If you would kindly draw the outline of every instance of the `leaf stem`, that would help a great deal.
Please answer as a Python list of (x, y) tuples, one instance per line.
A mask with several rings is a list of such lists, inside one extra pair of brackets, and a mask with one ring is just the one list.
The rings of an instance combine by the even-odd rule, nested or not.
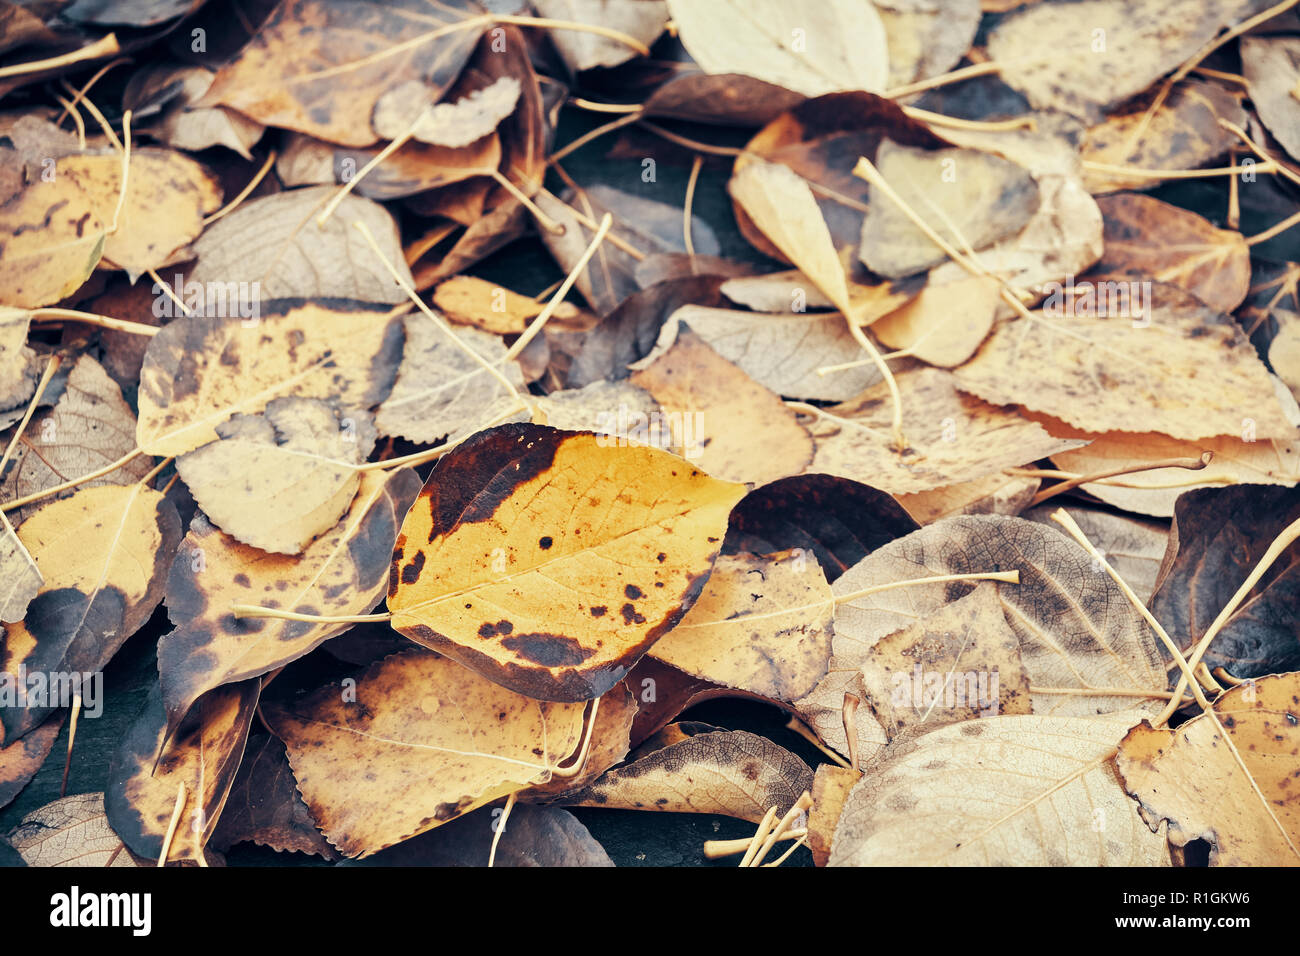
[(74, 51), (50, 58), (12, 65), (0, 68), (0, 78), (30, 74), (63, 67), (88, 60), (103, 58), (120, 52), (121, 48), (114, 32), (110, 33), (93, 43)]
[(364, 615), (342, 615), (332, 616), (305, 614), (274, 608), (241, 604), (235, 604), (230, 606), (230, 611), (236, 619), (249, 618), (265, 618), (312, 623), (379, 623), (388, 622), (393, 615), (389, 612)]
[(1020, 570), (968, 573), (940, 575), (925, 578), (907, 579), (861, 589), (833, 598), (836, 606), (874, 594), (894, 589), (916, 585), (947, 582), (988, 580), (1006, 583), (1020, 583)]
[(69, 309), (51, 307), (31, 310), (32, 321), (70, 320), (101, 327), (115, 331), (151, 337), (159, 333), (160, 328), (126, 320), (117, 319), (102, 315)]
[(618, 41), (645, 57), (650, 56), (650, 49), (641, 41), (623, 32), (596, 24), (520, 15), (492, 14), (492, 18), (495, 22), (509, 25), (539, 27), (548, 29), (590, 33)]
[(1082, 485), (1108, 478), (1166, 468), (1180, 468), (1190, 470), (1202, 470), (1213, 460), (1213, 452), (1206, 450), (1197, 458), (1184, 457), (1164, 459), (1154, 462), (1135, 465), (1075, 477), (1061, 482), (1039, 492), (1030, 502), (1029, 507), (1035, 506), (1058, 495)]
[(42, 396), (53, 376), (59, 367), (61, 360), (58, 353), (53, 353), (49, 358), (41, 378), (38, 383), (25, 411), (3, 453), (0, 457), (0, 478), (4, 476), (5, 469), (26, 427), (29, 423)]

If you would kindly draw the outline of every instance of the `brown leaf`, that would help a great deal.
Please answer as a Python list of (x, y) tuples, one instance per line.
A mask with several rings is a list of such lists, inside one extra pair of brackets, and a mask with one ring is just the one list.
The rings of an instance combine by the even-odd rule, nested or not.
[[(540, 16), (597, 25), (613, 29), (630, 36), (650, 47), (661, 34), (669, 21), (668, 5), (660, 0), (536, 0), (534, 6)], [(598, 34), (558, 30), (552, 33), (552, 41), (570, 72), (577, 73), (599, 67), (614, 67), (637, 56), (636, 51), (624, 43)]]
[(504, 795), (550, 779), (553, 770), (578, 749), (583, 729), (584, 705), (547, 703), (525, 698), (480, 677), (442, 656), (417, 649), (379, 661), (344, 688), (328, 684), (302, 700), (281, 705), (264, 704), (262, 710), (271, 729), (285, 742), (300, 792), (329, 842), (348, 857), (364, 857), (426, 831)]
[(1245, 36), (1240, 42), (1242, 69), (1247, 81), (1251, 100), (1262, 122), (1293, 158), (1300, 154), (1300, 105), (1291, 94), (1300, 78), (1297, 62), (1300, 57), (1300, 43), (1294, 36)]
[(369, 612), (385, 593), (393, 545), (403, 518), (419, 488), (418, 476), (408, 468), (387, 472), (367, 472), (346, 516), (297, 556), (272, 556), (241, 543), (214, 527), (203, 515), (196, 515), (169, 571), (166, 601), (170, 618), (179, 627), (158, 642), (158, 666), (170, 730), (174, 730), (199, 696), (219, 685), (258, 676), (295, 660), (347, 629), (347, 625), (262, 619), (236, 619), (229, 610), (233, 604), (256, 604), (304, 613), (344, 616)]
[(690, 330), (683, 330), (666, 353), (631, 376), (631, 383), (648, 391), (665, 411), (674, 449), (707, 471), (727, 480), (762, 483), (799, 473), (812, 462), (813, 445), (807, 430), (776, 396), (722, 357)]
[(1179, 848), (1198, 838), (1209, 842), (1211, 866), (1295, 866), (1300, 864), (1300, 792), (1294, 787), (1295, 768), (1300, 761), (1300, 719), (1297, 715), (1300, 674), (1274, 674), (1230, 689), (1214, 701), (1213, 708), (1174, 729), (1152, 727), (1146, 721), (1132, 728), (1121, 743), (1116, 763), (1126, 791), (1138, 800), (1144, 817), (1152, 827), (1167, 819), (1169, 843)]
[[(454, 322), (474, 326), (485, 331), (500, 335), (521, 333), (542, 310), (546, 304), (483, 279), (470, 276), (456, 276), (439, 284), (433, 294), (433, 304)], [(562, 321), (576, 316), (578, 309), (570, 303), (562, 302), (551, 316)]]
[(7, 806), (17, 796), (36, 774), (48, 756), (64, 723), (64, 714), (58, 713), (10, 744), (0, 746), (0, 808)]
[(903, 427), (911, 446), (907, 456), (899, 457), (890, 437), (890, 399), (883, 383), (873, 387), (851, 402), (830, 408), (817, 417), (805, 414), (816, 447), (809, 470), (863, 481), (892, 494), (919, 492), (1000, 472), (1003, 468), (1021, 465), (1060, 450), (1062, 440), (1051, 437), (1045, 429), (1014, 412), (961, 394), (951, 373), (924, 367), (894, 374), (903, 398)]
[(1244, 301), (1250, 285), (1250, 250), (1240, 232), (1219, 229), (1196, 214), (1141, 194), (1123, 194), (1099, 199), (1105, 225), (1103, 255), (1091, 271), (1098, 276), (1128, 276), (1148, 278), (1178, 286), (1220, 312), (1231, 312)]
[(764, 557), (749, 554), (720, 557), (699, 599), (681, 622), (652, 648), (650, 655), (684, 672), (721, 685), (779, 701), (793, 701), (807, 694), (825, 673), (830, 655), (833, 611), (831, 592), (819, 567), (802, 556), (788, 553)]
[(259, 413), (272, 398), (288, 396), (331, 398), (344, 407), (370, 408), (380, 403), (390, 392), (401, 351), (402, 327), (398, 318), (388, 318), (383, 308), (345, 301), (316, 302), (287, 300), (267, 308), (259, 321), (251, 326), (239, 318), (182, 317), (170, 323), (151, 340), (141, 372), (137, 442), (149, 454), (180, 455), (219, 438), (215, 427), (238, 414)]
[(1049, 301), (1029, 319), (1015, 319), (997, 328), (974, 358), (954, 372), (959, 387), (998, 405), (1018, 403), (1090, 431), (1157, 431), (1175, 438), (1191, 440), (1241, 432), (1243, 418), (1254, 419), (1260, 438), (1289, 438), (1295, 433), (1277, 401), (1272, 381), (1236, 322), (1174, 286), (1152, 282), (1149, 296), (1142, 287), (1143, 317), (1080, 315), (1073, 304)]
[(358, 6), (345, 0), (289, 0), (279, 5), (237, 57), (221, 70), (199, 106), (228, 106), (266, 125), (286, 128), (347, 146), (368, 146), (377, 139), (368, 122), (381, 95), (411, 79), (425, 82), (435, 100), (452, 85), (490, 21), (473, 0), (449, 0), (436, 6), (414, 0), (378, 7)]
[(258, 700), (261, 681), (253, 680), (223, 687), (206, 694), (194, 707), (194, 726), (169, 739), (160, 689), (155, 685), (140, 712), (118, 744), (109, 767), (109, 784), (104, 797), (109, 823), (136, 855), (158, 860), (177, 803), (180, 784), (186, 786), (186, 804), (168, 852), (167, 860), (195, 860), (202, 854), (217, 825), (241, 761)]
[(428, 87), (420, 81), (413, 80), (389, 90), (377, 101), (372, 121), (376, 133), (384, 139), (393, 140), (406, 135), (409, 128), (414, 127), (410, 134), (417, 141), (459, 150), (494, 132), (498, 124), (513, 112), (521, 92), (520, 82), (512, 77), (500, 77), (482, 89), (476, 90), (453, 102), (439, 104), (430, 101)]
[(133, 867), (146, 865), (144, 861), (137, 860), (109, 825), (103, 809), (104, 797), (103, 793), (85, 793), (59, 799), (29, 814), (7, 836), (10, 843), (30, 866), (111, 867)]
[(668, 728), (670, 743), (655, 750), (653, 742), (646, 745), (649, 752), (637, 752), (630, 763), (610, 771), (589, 788), (572, 798), (569, 805), (668, 812), (719, 814), (758, 823), (772, 805), (783, 815), (813, 783), (813, 773), (798, 757), (764, 737), (744, 731), (723, 731), (703, 725), (675, 725)]

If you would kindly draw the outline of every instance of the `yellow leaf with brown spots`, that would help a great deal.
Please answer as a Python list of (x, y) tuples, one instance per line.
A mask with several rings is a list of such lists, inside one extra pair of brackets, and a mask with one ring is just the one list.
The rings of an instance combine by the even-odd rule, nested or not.
[(217, 428), (238, 413), (258, 413), (275, 397), (296, 396), (334, 399), (341, 407), (372, 408), (384, 399), (392, 388), (404, 344), (401, 318), (387, 318), (383, 307), (341, 300), (282, 300), (265, 309), (257, 321), (191, 315), (173, 320), (151, 339), (141, 371), (137, 441), (148, 454), (179, 455), (219, 438)]
[(262, 711), (272, 731), (284, 741), (298, 786), (312, 815), (332, 845), (349, 857), (364, 857), (433, 828), (497, 798), (552, 778), (552, 772), (579, 749), (583, 731), (585, 705), (548, 703), (520, 696), (437, 654), (417, 648), (374, 663), (352, 686), (325, 685), (308, 697), (280, 705), (263, 704)]
[(351, 626), (346, 624), (297, 622), (265, 618), (235, 619), (229, 608), (236, 603), (282, 608), (299, 613), (342, 616), (369, 612), (386, 592), (393, 545), (402, 521), (421, 485), (415, 472), (406, 468), (386, 472), (366, 472), (347, 515), (298, 555), (271, 555), (239, 542), (210, 523), (203, 514), (196, 515), (172, 565), (167, 582), (166, 604), (170, 618), (179, 627), (158, 642), (158, 665), (170, 730), (174, 729), (200, 695), (220, 685), (264, 674), (301, 657)]
[(745, 492), (745, 486), (712, 478), (671, 454), (647, 447), (612, 447), (611, 439), (526, 423), (484, 430), (439, 460), (406, 518), (395, 549), (388, 604), (394, 629), (518, 692), (544, 700), (579, 701), (603, 694), (690, 609), (707, 579), (725, 533), (729, 511)]
[(104, 261), (135, 275), (177, 261), (176, 254), (203, 232), (205, 216), (219, 209), (223, 195), (217, 181), (204, 167), (178, 151), (148, 148), (131, 152), (125, 198), (120, 205), (122, 161), (118, 153), (67, 157), (58, 161), (55, 176), (71, 180), (89, 196), (98, 217), (110, 230), (103, 247)]
[(1126, 791), (1138, 800), (1145, 818), (1153, 827), (1167, 819), (1170, 843), (1179, 848), (1198, 838), (1211, 843), (1210, 865), (1232, 866), (1300, 866), (1300, 673), (1273, 674), (1232, 688), (1215, 700), (1212, 709), (1174, 728), (1153, 728), (1146, 721), (1132, 728), (1121, 743), (1117, 763)]
[(109, 767), (105, 809), (110, 825), (134, 853), (155, 860), (161, 855), (164, 840), (177, 803), (179, 784), (184, 784), (188, 796), (167, 856), (168, 861), (197, 860), (215, 829), (242, 759), (262, 682), (251, 680), (210, 691), (195, 706), (192, 724), (164, 746), (169, 734), (160, 691), (156, 684), (141, 711), (120, 740)]
[(69, 176), (57, 176), (51, 181), (37, 179), (0, 205), (0, 300), (6, 305), (29, 309), (51, 305), (67, 297), (85, 282), (103, 256), (107, 225), (100, 217), (96, 200)]
[[(110, 485), (79, 490), (74, 496), (45, 505), (22, 524), (17, 535), (46, 578), (22, 623), (7, 626), (0, 669), (16, 675), (21, 665), (29, 672), (94, 673), (105, 666), (120, 646), (146, 622), (162, 597), (165, 571), (181, 538), (180, 521), (174, 505), (158, 491), (138, 484), (130, 486)], [(52, 706), (0, 707), (0, 720), (7, 740), (13, 740), (37, 724), (56, 708)]]

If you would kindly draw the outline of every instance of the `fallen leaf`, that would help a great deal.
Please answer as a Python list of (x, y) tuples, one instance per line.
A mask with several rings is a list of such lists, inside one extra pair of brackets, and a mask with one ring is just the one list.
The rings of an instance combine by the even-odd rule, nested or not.
[(16, 623), (22, 621), (26, 614), (28, 606), (36, 596), (44, 582), (38, 567), (16, 534), (7, 516), (0, 511), (0, 581), (5, 582), (0, 588), (0, 623)]
[(209, 315), (240, 316), (250, 320), (265, 316), (272, 300), (302, 297), (322, 299), (336, 298), (390, 304), (406, 301), (405, 294), (353, 224), (357, 220), (367, 227), (388, 261), (394, 264), (404, 281), (411, 282), (392, 215), (385, 208), (369, 200), (349, 194), (322, 228), (315, 219), (338, 190), (330, 186), (317, 186), (252, 199), (206, 229), (192, 247), (199, 259), (185, 276), (186, 296), (192, 282), (203, 292), (196, 312)]
[(583, 727), (583, 705), (546, 703), (521, 696), (475, 675), (449, 659), (417, 648), (374, 664), (348, 686), (326, 685), (308, 697), (279, 705), (264, 703), (261, 710), (273, 732), (285, 742), (298, 787), (310, 811), (331, 844), (348, 857), (366, 857), (535, 782), (546, 782), (556, 768), (579, 748)]
[(261, 681), (254, 680), (217, 689), (205, 695), (194, 707), (195, 727), (170, 738), (160, 690), (155, 684), (138, 715), (118, 743), (111, 760), (104, 803), (109, 823), (134, 853), (149, 859), (159, 859), (177, 801), (180, 784), (186, 788), (186, 801), (175, 836), (168, 849), (167, 861), (198, 859), (215, 830), (240, 763), (259, 696)]
[(852, 769), (831, 764), (821, 764), (816, 769), (811, 793), (813, 804), (809, 811), (807, 820), (808, 844), (816, 866), (823, 867), (827, 865), (830, 856), (833, 834), (850, 792), (860, 778), (859, 774)]
[(395, 140), (407, 135), (421, 142), (456, 149), (460, 149), (494, 132), (498, 124), (513, 112), (521, 92), (520, 82), (512, 77), (501, 77), (484, 88), (470, 93), (454, 102), (436, 103), (429, 101), (429, 88), (421, 81), (413, 80), (387, 91), (376, 103), (372, 122), (375, 132), (384, 139)]
[(283, 742), (273, 735), (264, 732), (251, 736), (210, 843), (213, 847), (223, 850), (236, 843), (250, 842), (282, 852), (298, 852), (312, 854), (332, 861), (337, 855), (317, 828), (297, 788)]
[(1000, 514), (1014, 516), (1019, 514), (1028, 506), (1041, 485), (1040, 479), (1009, 476), (996, 472), (985, 477), (915, 493), (896, 496), (899, 503), (911, 517), (922, 524), (929, 524), (941, 518), (959, 514)]
[(930, 365), (946, 368), (958, 367), (970, 358), (989, 334), (1001, 303), (1001, 283), (991, 276), (978, 275), (938, 285), (927, 285), (914, 299), (872, 323), (872, 333), (883, 343), (893, 349), (902, 351)]
[(833, 611), (832, 593), (819, 567), (789, 553), (764, 557), (748, 554), (720, 557), (699, 598), (682, 620), (650, 650), (652, 656), (684, 672), (720, 685), (735, 688), (778, 701), (792, 701), (807, 695), (825, 673), (830, 655)]
[(559, 808), (518, 804), (511, 810), (508, 819), (503, 819), (500, 808), (484, 808), (451, 821), (430, 832), (399, 844), (352, 865), (386, 867), (486, 867), (492, 851), (498, 829), (501, 837), (495, 848), (493, 867), (614, 867), (613, 862), (583, 824), (567, 811)]
[(818, 563), (830, 583), (876, 548), (918, 529), (918, 525), (889, 494), (851, 480), (822, 474), (810, 474), (779, 480), (750, 491), (732, 511), (723, 550), (726, 555), (747, 552), (762, 554), (793, 550), (797, 557), (813, 557)]
[(718, 814), (758, 823), (770, 807), (776, 806), (778, 814), (784, 814), (813, 783), (813, 773), (798, 757), (764, 737), (742, 731), (724, 731), (704, 725), (677, 725), (668, 728), (680, 730), (665, 747), (634, 753), (632, 762), (610, 771), (571, 801), (570, 805), (683, 813)]
[(59, 799), (27, 815), (20, 824), (7, 834), (8, 841), (30, 866), (107, 867), (138, 867), (146, 864), (133, 856), (109, 825), (103, 809), (104, 797), (103, 793), (85, 793)]
[(816, 448), (808, 472), (821, 472), (871, 483), (875, 487), (893, 494), (918, 492), (982, 477), (1061, 451), (1063, 439), (1053, 439), (1043, 427), (1009, 410), (957, 392), (962, 380), (943, 370), (923, 368), (894, 373), (903, 401), (903, 427), (910, 446), (908, 455), (900, 457), (892, 445), (889, 395), (883, 383), (872, 387), (852, 402), (828, 408), (821, 415), (804, 414)]
[(648, 391), (664, 410), (674, 449), (708, 472), (726, 480), (763, 483), (799, 473), (811, 463), (814, 449), (808, 431), (775, 395), (718, 354), (689, 329), (683, 329), (666, 353), (630, 377), (631, 383)]
[[(1118, 740), (1137, 717), (1121, 713), (1086, 717), (1028, 715), (995, 717), (949, 725), (899, 748), (864, 776), (849, 795), (833, 839), (829, 866), (909, 865), (1047, 866), (1077, 865), (1169, 866), (1164, 833), (1151, 833), (1135, 814), (1111, 761)], [(918, 809), (925, 813), (925, 826), (915, 826)]]
[(1153, 828), (1167, 819), (1169, 843), (1179, 848), (1198, 838), (1210, 843), (1210, 866), (1295, 866), (1300, 864), (1300, 802), (1293, 784), (1300, 748), (1296, 699), (1300, 689), (1300, 674), (1273, 674), (1230, 689), (1214, 701), (1213, 708), (1174, 728), (1153, 728), (1146, 721), (1132, 728), (1121, 743), (1116, 763), (1126, 791), (1138, 800), (1144, 817)]
[(600, 698), (600, 703), (593, 723), (590, 746), (585, 763), (575, 776), (556, 777), (546, 783), (533, 785), (519, 792), (518, 800), (530, 802), (562, 802), (565, 796), (592, 783), (611, 767), (623, 761), (632, 745), (632, 731), (639, 710), (638, 701), (625, 682), (621, 682)]
[[(46, 582), (30, 604), (24, 623), (7, 626), (3, 669), (14, 674), (24, 665), (28, 673), (93, 674), (104, 667), (124, 641), (146, 622), (163, 595), (163, 572), (182, 535), (175, 506), (158, 491), (138, 485), (83, 488), (71, 497), (44, 505), (21, 525), (17, 536), (41, 569)], [(35, 705), (24, 708), (0, 707), (0, 720), (7, 740), (13, 740), (41, 722), (56, 707)]]
[(888, 742), (917, 736), (951, 724), (1002, 714), (1031, 714), (1029, 680), (1021, 661), (1019, 639), (1007, 622), (994, 584), (985, 583), (912, 625), (881, 638), (866, 650), (860, 670), (865, 706), (881, 726)]
[(888, 78), (888, 55), (885, 28), (874, 4), (834, 0), (813, 8), (795, 9), (774, 0), (754, 0), (741, 6), (722, 0), (668, 0), (668, 8), (682, 44), (703, 70), (710, 74), (743, 73), (809, 96), (840, 90), (882, 91)]
[(239, 318), (181, 317), (170, 323), (151, 340), (141, 372), (137, 442), (148, 454), (181, 455), (218, 438), (216, 427), (237, 414), (257, 414), (273, 398), (291, 396), (331, 398), (344, 407), (373, 408), (390, 393), (401, 352), (402, 330), (398, 318), (387, 318), (381, 307), (354, 302), (289, 300), (267, 307), (258, 323), (249, 325)]
[(0, 808), (7, 807), (36, 774), (50, 753), (64, 722), (63, 714), (56, 714), (34, 729), (8, 744), (0, 746)]
[(1240, 432), (1243, 418), (1254, 419), (1260, 438), (1290, 438), (1296, 431), (1284, 417), (1269, 376), (1236, 322), (1174, 286), (1151, 282), (1149, 296), (1141, 289), (1143, 316), (1075, 314), (1073, 304), (1055, 305), (1049, 299), (1042, 311), (999, 325), (974, 358), (953, 372), (959, 387), (997, 405), (1018, 403), (1092, 432), (1158, 431), (1174, 438), (1191, 440)]
[(64, 158), (57, 163), (55, 176), (71, 180), (89, 196), (98, 219), (110, 227), (103, 246), (104, 261), (135, 275), (176, 261), (177, 254), (204, 231), (204, 217), (220, 208), (222, 196), (218, 183), (203, 166), (177, 151), (146, 148), (131, 151), (125, 199), (121, 199), (122, 160), (118, 154), (84, 155)]
[(1223, 28), (1249, 15), (1248, 3), (1236, 0), (1208, 7), (1194, 0), (1122, 0), (1118, 2), (1088, 1), (1068, 4), (1042, 3), (1004, 18), (988, 37), (988, 57), (1002, 64), (1001, 78), (1028, 98), (1035, 108), (1059, 110), (1095, 122), (1105, 109), (1133, 96), (1186, 61)]
[[(135, 449), (136, 420), (119, 387), (90, 355), (80, 355), (69, 371), (63, 391), (52, 409), (36, 413), (16, 446), (0, 483), (0, 492), (7, 501), (41, 492), (121, 460)], [(81, 483), (77, 488), (134, 484), (151, 470), (154, 463), (140, 455), (104, 476)], [(11, 512), (20, 523), (41, 507), (39, 501)], [(64, 499), (75, 492), (71, 488), (57, 495)]]
[(127, 84), (123, 94), (124, 108), (132, 109), (137, 116), (156, 110), (160, 111), (150, 126), (151, 134), (174, 148), (196, 152), (216, 146), (224, 146), (246, 159), (252, 160), (251, 150), (266, 132), (263, 125), (233, 110), (222, 107), (200, 107), (193, 105), (206, 94), (215, 79), (215, 72), (201, 66), (160, 65), (143, 69), (133, 75)]
[[(1153, 94), (1138, 97), (1106, 116), (1102, 122), (1088, 129), (1080, 146), (1081, 157), (1087, 162), (1149, 170), (1190, 170), (1211, 164), (1241, 142), (1219, 122), (1225, 120), (1244, 129), (1247, 121), (1239, 98), (1215, 83), (1189, 77), (1175, 86), (1159, 110), (1151, 117), (1148, 112)], [(1149, 176), (1128, 176), (1119, 171), (1085, 169), (1084, 178), (1090, 192), (1098, 194), (1127, 189), (1146, 189), (1162, 180)], [(1139, 126), (1145, 122), (1148, 126), (1135, 140)]]
[[(1019, 233), (1038, 210), (1040, 201), (1038, 184), (1024, 167), (990, 153), (966, 149), (929, 150), (898, 145), (887, 140), (880, 146), (875, 162), (883, 179), (908, 205), (952, 245), (978, 250)], [(862, 226), (859, 259), (873, 272), (891, 278), (900, 278), (948, 262), (948, 255), (905, 215), (901, 207), (873, 184)]]
[(64, 299), (84, 283), (103, 257), (108, 226), (98, 217), (96, 201), (70, 176), (57, 176), (57, 166), (54, 178), (48, 181), (42, 178), (27, 185), (11, 197), (0, 191), (0, 237), (4, 254), (0, 269), (0, 298), (6, 306), (33, 308), (50, 305)]
[(837, 312), (774, 315), (692, 305), (684, 306), (672, 314), (665, 326), (655, 353), (667, 348), (666, 341), (675, 337), (682, 323), (721, 356), (765, 388), (780, 395), (807, 400), (846, 401), (881, 379), (877, 368), (869, 363), (820, 376), (818, 368), (857, 361), (861, 356), (861, 348), (849, 332), (844, 317)]
[(1247, 82), (1251, 100), (1262, 122), (1292, 157), (1300, 155), (1300, 105), (1291, 93), (1300, 79), (1300, 41), (1290, 36), (1245, 36), (1240, 41), (1242, 70)]
[[(649, 47), (661, 35), (669, 20), (669, 6), (660, 0), (536, 0), (534, 5), (539, 15), (547, 18), (599, 25), (632, 37)], [(599, 67), (613, 67), (632, 59), (637, 53), (625, 43), (597, 34), (556, 29), (552, 36), (552, 41), (568, 69), (575, 73)]]
[(1123, 194), (1098, 200), (1104, 219), (1104, 253), (1091, 271), (1098, 276), (1127, 276), (1147, 278), (1179, 286), (1219, 312), (1232, 312), (1244, 301), (1250, 285), (1250, 250), (1240, 232), (1218, 229), (1197, 214), (1140, 194)]
[[(1150, 603), (1151, 610), (1181, 648), (1194, 647), (1251, 572), (1276, 537), (1291, 522), (1300, 518), (1300, 493), (1293, 488), (1239, 484), (1231, 487), (1200, 489), (1184, 493), (1177, 501), (1168, 547), (1156, 589)], [(1203, 658), (1211, 671), (1222, 666), (1235, 677), (1243, 679), (1300, 669), (1300, 639), (1294, 625), (1300, 593), (1300, 544), (1289, 547), (1221, 629)]]
[[(440, 283), (433, 292), (433, 304), (453, 322), (474, 326), (485, 331), (500, 335), (521, 333), (526, 329), (531, 320), (541, 313), (546, 304), (483, 279), (470, 276), (457, 276)], [(570, 303), (562, 302), (552, 314), (553, 318), (563, 320), (576, 317), (578, 309)]]
[[(1065, 509), (1091, 542), (1142, 601), (1149, 602), (1154, 590), (1169, 539), (1169, 528), (1166, 524), (1071, 502)], [(1025, 519), (1039, 522), (1064, 532), (1050, 517), (1058, 508), (1057, 502), (1049, 502), (1021, 513)]]
[[(439, 460), (403, 524), (394, 553), (388, 604), (396, 630), (515, 690), (541, 699), (577, 701), (603, 694), (686, 613), (703, 587), (721, 543), (729, 510), (743, 494), (743, 486), (712, 479), (674, 456), (646, 447), (609, 447), (596, 436), (531, 425), (506, 425), (482, 431)], [(672, 547), (662, 538), (672, 528)]]
[(200, 507), (217, 526), (241, 542), (271, 553), (297, 554), (337, 522), (348, 509), (360, 485), (361, 474), (356, 467), (364, 463), (375, 443), (374, 426), (367, 412), (336, 409), (318, 398), (284, 397), (272, 399), (260, 414), (238, 414), (215, 428), (219, 439), (178, 457), (175, 468)]
[(348, 624), (296, 622), (272, 619), (235, 618), (229, 608), (235, 604), (256, 604), (304, 613), (340, 616), (368, 613), (386, 592), (393, 545), (403, 518), (419, 489), (418, 475), (406, 468), (385, 472), (367, 472), (346, 516), (297, 556), (269, 555), (241, 543), (212, 525), (202, 514), (195, 516), (167, 576), (166, 602), (169, 616), (178, 628), (158, 641), (158, 666), (170, 731), (175, 729), (200, 695), (221, 685), (260, 676), (301, 657), (347, 629)]
[(378, 138), (367, 122), (357, 123), (357, 117), (369, 118), (383, 93), (413, 79), (426, 83), (434, 100), (453, 85), (490, 20), (473, 0), (449, 0), (434, 6), (415, 0), (406, 0), (394, 6), (358, 6), (345, 0), (290, 0), (278, 6), (234, 60), (221, 69), (199, 106), (228, 106), (264, 124), (294, 130), (346, 146), (368, 146)]
[[(508, 350), (500, 337), (477, 329), (455, 328), (454, 338), (423, 314), (411, 313), (404, 320), (406, 344), (391, 392), (376, 411), (375, 423), (381, 434), (401, 436), (415, 442), (434, 443), (447, 436), (471, 431), (488, 416), (488, 410), (503, 404), (511, 396), (499, 378), (483, 366), (488, 363), (518, 389), (523, 389), (524, 380), (517, 361), (504, 362)], [(485, 361), (477, 362), (467, 352), (468, 347)]]

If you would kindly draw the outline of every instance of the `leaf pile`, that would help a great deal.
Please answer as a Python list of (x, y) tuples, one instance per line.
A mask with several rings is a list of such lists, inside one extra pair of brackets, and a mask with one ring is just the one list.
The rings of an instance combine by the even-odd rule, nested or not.
[[(211, 865), (246, 844), (352, 865), (610, 866), (591, 809), (726, 816), (758, 828), (737, 850), (747, 867), (789, 850), (819, 865), (1181, 865), (1204, 840), (1211, 865), (1300, 865), (1300, 143), (1296, 18), (1257, 0), (822, 1), (620, 0), (516, 3), (288, 0), (242, 5), (145, 3), (5, 5), (0, 170), (0, 809), (54, 765), (65, 725), (74, 767), (88, 765), (73, 735), (115, 657), (157, 664), (95, 787), (16, 816), (0, 836), (28, 865)], [(703, 723), (690, 708), (723, 697), (738, 719), (779, 712), (790, 733)]]

